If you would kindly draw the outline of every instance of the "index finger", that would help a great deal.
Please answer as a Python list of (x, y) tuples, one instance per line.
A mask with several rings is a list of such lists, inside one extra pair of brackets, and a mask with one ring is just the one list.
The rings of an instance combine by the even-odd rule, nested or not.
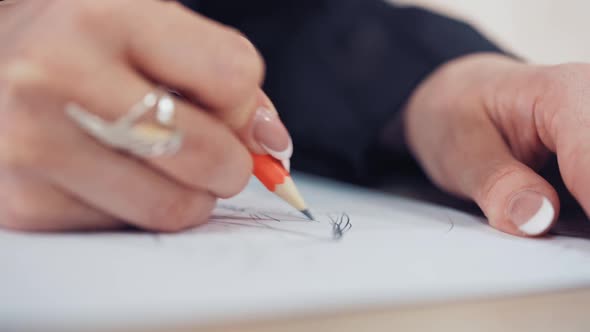
[(121, 22), (124, 27), (122, 32), (129, 61), (143, 73), (159, 83), (181, 90), (205, 108), (216, 112), (226, 124), (235, 129), (245, 126), (256, 108), (257, 94), (263, 79), (264, 69), (263, 60), (253, 45), (244, 37), (236, 31), (190, 11), (175, 2), (147, 1), (142, 4), (142, 11), (137, 10), (137, 6), (126, 6)]

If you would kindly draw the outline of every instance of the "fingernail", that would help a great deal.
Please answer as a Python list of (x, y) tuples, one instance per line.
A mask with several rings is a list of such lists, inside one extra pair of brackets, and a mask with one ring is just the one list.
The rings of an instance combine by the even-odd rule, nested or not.
[(287, 130), (276, 113), (264, 107), (260, 107), (256, 112), (253, 128), (253, 137), (267, 153), (273, 157), (282, 161), (286, 169), (289, 170), (289, 165), (288, 161), (291, 157), (293, 152), (293, 147), (291, 138)]
[(537, 192), (529, 191), (525, 191), (516, 195), (509, 204), (509, 216), (513, 224), (517, 226), (519, 230), (528, 235), (534, 236), (539, 235), (546, 231), (550, 227), (555, 215), (555, 210), (551, 202), (545, 197)]

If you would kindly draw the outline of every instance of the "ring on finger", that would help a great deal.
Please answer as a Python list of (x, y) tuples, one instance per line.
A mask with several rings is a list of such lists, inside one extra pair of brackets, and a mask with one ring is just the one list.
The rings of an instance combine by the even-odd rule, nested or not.
[(183, 137), (182, 132), (175, 127), (176, 104), (172, 95), (162, 88), (158, 88), (148, 93), (125, 114), (113, 122), (109, 122), (89, 112), (75, 102), (66, 103), (65, 112), (80, 128), (106, 146), (127, 152), (140, 157), (156, 157), (176, 154), (182, 146)]

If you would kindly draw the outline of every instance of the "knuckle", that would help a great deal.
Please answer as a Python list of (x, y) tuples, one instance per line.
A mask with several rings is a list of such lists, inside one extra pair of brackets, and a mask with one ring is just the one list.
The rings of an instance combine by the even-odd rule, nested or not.
[(102, 24), (108, 22), (107, 18), (112, 18), (113, 14), (116, 14), (119, 8), (118, 1), (104, 0), (102, 1), (78, 1), (75, 10), (75, 15), (83, 22), (95, 22), (100, 23), (102, 19)]
[[(247, 150), (242, 145), (237, 145), (231, 152), (226, 154), (226, 159), (224, 162), (229, 169), (224, 170), (220, 176), (225, 183), (225, 187), (218, 193), (220, 198), (230, 198), (240, 193), (245, 188), (249, 181), (252, 173), (253, 166), (253, 162), (251, 157)], [(217, 169), (224, 169), (222, 166)]]
[(172, 15), (176, 14), (179, 12), (186, 12), (187, 8), (180, 2), (176, 1), (163, 1), (162, 3), (161, 1), (162, 10), (170, 10), (172, 13)]
[(170, 232), (175, 232), (180, 231), (186, 227), (192, 217), (189, 213), (192, 202), (186, 195), (169, 199), (156, 205), (150, 209), (147, 223), (149, 227), (159, 231)]
[[(39, 52), (32, 48), (27, 47), (19, 50), (18, 54), (4, 61), (0, 68), (0, 107), (4, 106), (3, 104), (19, 96), (35, 87), (47, 82), (46, 79), (47, 78), (46, 71), (41, 63)], [(7, 99), (7, 97), (12, 97), (12, 99)]]
[(222, 159), (224, 147), (216, 145), (217, 140), (196, 139), (188, 141), (186, 145), (187, 153), (183, 154), (188, 158), (179, 162), (181, 169), (180, 171), (182, 179), (186, 184), (194, 188), (200, 188), (209, 185), (216, 177), (220, 162)]
[(224, 84), (229, 84), (228, 89), (234, 92), (235, 95), (242, 100), (249, 96), (257, 90), (263, 79), (264, 75), (264, 63), (259, 53), (253, 44), (241, 34), (234, 32), (230, 32), (224, 51), (220, 58)]
[(177, 232), (203, 223), (207, 221), (208, 217), (214, 206), (215, 200), (211, 197), (207, 195), (196, 195), (188, 193), (186, 195), (182, 195), (166, 201), (152, 208), (148, 218), (148, 227), (155, 230), (165, 232)]
[(16, 110), (24, 108), (35, 101), (39, 101), (41, 95), (46, 93), (52, 85), (52, 81), (50, 78), (48, 60), (39, 55), (34, 49), (28, 47), (19, 50), (17, 54), (0, 63), (0, 111), (4, 115), (17, 112)]
[(478, 195), (478, 202), (481, 206), (483, 210), (487, 210), (490, 203), (494, 201), (494, 197), (498, 195), (504, 184), (510, 181), (510, 179), (518, 175), (521, 171), (520, 166), (512, 165), (499, 164), (491, 170), (485, 179)]
[(576, 144), (573, 148), (567, 150), (563, 149), (559, 150), (558, 156), (562, 170), (561, 171), (561, 175), (565, 185), (566, 185), (574, 196), (579, 197), (579, 195), (583, 190), (586, 185), (586, 181), (581, 181), (584, 177), (586, 173), (586, 165), (588, 165), (587, 158), (587, 154), (584, 148), (580, 144)]
[(573, 111), (573, 114), (579, 123), (586, 126), (590, 125), (590, 113), (586, 111), (584, 105), (589, 101), (590, 91), (590, 84), (588, 84), (588, 77), (590, 74), (590, 66), (581, 64), (563, 64), (550, 67), (545, 70), (540, 71), (540, 74), (536, 78), (543, 88), (542, 100), (544, 103), (543, 108), (550, 112), (556, 113), (557, 112), (567, 110)]
[[(106, 0), (98, 1), (87, 0), (83, 1), (77, 1), (72, 13), (72, 18), (74, 26), (82, 28), (86, 31), (100, 32), (107, 28), (105, 25), (108, 22), (112, 22), (119, 18), (126, 8), (126, 7), (130, 5), (130, 0)], [(71, 2), (67, 1), (69, 6), (72, 6)]]
[(209, 194), (202, 194), (197, 198), (199, 202), (198, 206), (195, 207), (194, 212), (193, 222), (192, 226), (202, 225), (208, 221), (210, 216), (216, 205), (217, 199), (213, 196)]
[(0, 162), (5, 170), (28, 170), (49, 164), (45, 157), (49, 156), (43, 139), (41, 133), (41, 128), (26, 114), (16, 112), (6, 118), (11, 124), (10, 128), (4, 128), (8, 126), (0, 125)]
[[(227, 198), (235, 195), (241, 191), (247, 183), (250, 177), (252, 169), (252, 161), (249, 153), (246, 149), (228, 129), (221, 125), (216, 128), (211, 128), (212, 130), (208, 132), (206, 136), (196, 139), (193, 146), (189, 147), (192, 151), (186, 155), (194, 156), (196, 159), (190, 162), (191, 170), (185, 174), (192, 174), (189, 181), (191, 186), (198, 188), (205, 186), (221, 198)], [(197, 169), (197, 174), (195, 174), (195, 165)]]
[(48, 142), (45, 138), (48, 129), (43, 127), (43, 122), (35, 111), (41, 111), (37, 108), (47, 106), (40, 97), (44, 89), (49, 83), (42, 67), (33, 61), (20, 59), (8, 62), (0, 68), (0, 113), (3, 119), (0, 123), (0, 162), (4, 168), (15, 169), (27, 169), (40, 166), (48, 166), (50, 154), (47, 148)]

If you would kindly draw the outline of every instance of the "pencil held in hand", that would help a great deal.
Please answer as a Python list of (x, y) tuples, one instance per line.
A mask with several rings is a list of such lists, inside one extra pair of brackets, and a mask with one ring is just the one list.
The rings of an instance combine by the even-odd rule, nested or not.
[(269, 191), (274, 193), (302, 213), (311, 220), (314, 220), (297, 188), (294, 183), (289, 173), (278, 160), (269, 155), (264, 155), (252, 154), (254, 169), (253, 173)]

